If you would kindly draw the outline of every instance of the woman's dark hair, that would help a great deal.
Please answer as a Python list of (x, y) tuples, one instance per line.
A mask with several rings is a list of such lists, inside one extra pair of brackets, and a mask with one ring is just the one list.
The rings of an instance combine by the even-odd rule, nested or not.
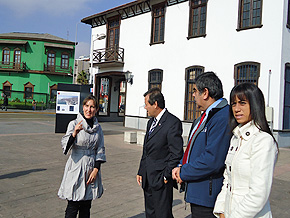
[(153, 105), (156, 101), (158, 106), (158, 107), (162, 109), (166, 108), (165, 107), (165, 102), (164, 97), (159, 88), (157, 87), (155, 87), (150, 89), (142, 96), (147, 97), (145, 96), (149, 95), (149, 97), (148, 101), (150, 105)]
[(93, 100), (94, 104), (97, 110), (98, 107), (97, 100), (95, 96), (91, 95), (87, 96), (83, 101), (83, 107), (89, 100)]
[[(266, 132), (272, 136), (276, 144), (277, 144), (277, 142), (274, 137), (270, 129), (266, 119), (265, 110), (265, 105), (264, 96), (262, 92), (255, 84), (251, 83), (242, 83), (238, 85), (237, 85), (231, 90), (230, 97), (230, 101), (231, 105), (236, 99), (236, 97), (241, 100), (249, 102), (251, 119), (252, 119), (256, 127), (262, 131)], [(230, 125), (232, 131), (238, 124), (233, 114), (232, 108), (230, 106)]]

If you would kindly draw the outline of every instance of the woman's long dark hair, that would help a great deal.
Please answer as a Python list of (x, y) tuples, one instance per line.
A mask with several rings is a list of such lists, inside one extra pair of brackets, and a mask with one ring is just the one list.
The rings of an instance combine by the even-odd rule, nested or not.
[[(230, 101), (231, 105), (236, 99), (236, 97), (241, 100), (246, 100), (249, 102), (250, 108), (250, 112), (251, 118), (257, 128), (271, 135), (273, 138), (276, 144), (277, 144), (277, 142), (274, 137), (270, 129), (266, 119), (265, 110), (265, 105), (264, 96), (262, 92), (255, 84), (251, 83), (242, 83), (240, 84), (235, 86), (232, 90), (230, 94)], [(232, 131), (238, 124), (233, 114), (233, 110), (230, 106), (230, 126)]]

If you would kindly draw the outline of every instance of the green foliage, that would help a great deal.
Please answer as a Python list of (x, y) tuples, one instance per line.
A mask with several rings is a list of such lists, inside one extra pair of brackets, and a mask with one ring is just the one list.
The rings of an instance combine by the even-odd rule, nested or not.
[(77, 83), (84, 85), (87, 85), (88, 84), (88, 80), (87, 77), (88, 79), (88, 74), (84, 71), (82, 71), (78, 74), (77, 79)]
[(14, 98), (16, 99), (12, 99), (11, 102), (21, 102), (19, 98)]

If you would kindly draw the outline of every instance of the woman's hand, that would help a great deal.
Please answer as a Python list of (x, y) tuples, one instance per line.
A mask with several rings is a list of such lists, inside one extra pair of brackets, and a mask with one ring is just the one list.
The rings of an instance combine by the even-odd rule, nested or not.
[(91, 183), (95, 182), (97, 176), (98, 170), (97, 168), (93, 168), (95, 169), (90, 173), (89, 178), (86, 184), (89, 185)]
[(225, 218), (224, 214), (220, 214), (220, 218)]
[(72, 135), (73, 137), (77, 137), (76, 136), (83, 128), (81, 123), (83, 122), (81, 120), (75, 127), (74, 131)]

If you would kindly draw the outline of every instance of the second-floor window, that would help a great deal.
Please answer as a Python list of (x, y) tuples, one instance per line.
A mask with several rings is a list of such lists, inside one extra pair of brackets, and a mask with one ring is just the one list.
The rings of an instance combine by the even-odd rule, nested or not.
[(115, 17), (115, 18), (109, 20), (108, 23), (108, 27), (107, 48), (118, 48), (119, 44), (120, 25), (120, 19), (119, 17)]
[(153, 6), (152, 17), (152, 27), (151, 40), (151, 44), (158, 43), (163, 43), (164, 41), (165, 20), (165, 4), (163, 3), (161, 4), (160, 4)]
[(244, 29), (257, 27), (261, 27), (262, 11), (262, 0), (240, 0), (239, 13), (239, 24), (238, 29)]
[(20, 67), (21, 61), (21, 50), (17, 49), (15, 49), (14, 52), (14, 66), (16, 67)]
[(206, 32), (206, 18), (207, 4), (207, 0), (192, 0), (190, 3), (190, 12), (189, 31), (189, 36), (187, 37), (194, 37), (205, 36)]
[(61, 68), (66, 69), (70, 68), (69, 67), (69, 55), (67, 54), (62, 54), (61, 57)]
[(258, 79), (260, 75), (260, 63), (252, 62), (244, 62), (235, 65), (235, 70), (234, 75), (235, 85), (237, 85), (244, 82), (251, 82), (257, 85), (258, 85)]
[(6, 49), (3, 49), (3, 53), (2, 62), (4, 64), (8, 64), (6, 65), (10, 64), (10, 50), (8, 48), (4, 48)]
[(55, 57), (56, 57), (54, 52), (50, 51), (49, 50), (47, 57), (47, 62), (48, 68), (54, 68), (55, 66)]
[(193, 89), (194, 81), (198, 75), (199, 77), (199, 75), (204, 72), (204, 67), (200, 66), (192, 66), (187, 68), (186, 67), (185, 78), (186, 85), (185, 90), (185, 114), (184, 119), (187, 120), (191, 121), (195, 119), (200, 116), (201, 112), (199, 109), (198, 109), (193, 96)]
[(148, 76), (148, 89), (150, 89), (154, 87), (158, 87), (161, 91), (162, 86), (163, 76), (163, 70), (159, 69), (152, 69), (154, 70), (150, 70)]

